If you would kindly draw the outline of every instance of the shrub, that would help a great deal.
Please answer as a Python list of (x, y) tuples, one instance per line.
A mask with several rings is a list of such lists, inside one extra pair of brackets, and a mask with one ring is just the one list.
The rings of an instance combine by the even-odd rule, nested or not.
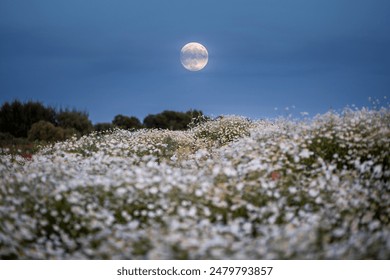
[(68, 135), (69, 137), (71, 133), (68, 129), (65, 133), (65, 129), (59, 127), (55, 127), (52, 123), (44, 121), (40, 121), (34, 124), (33, 124), (29, 132), (28, 133), (28, 139), (31, 141), (41, 141), (50, 142), (64, 140)]
[(110, 123), (98, 123), (94, 125), (94, 130), (98, 132), (103, 132), (111, 130), (114, 128), (114, 125)]
[(183, 112), (179, 112), (166, 110), (161, 113), (155, 115), (151, 114), (147, 116), (144, 120), (144, 125), (148, 128), (154, 128), (174, 130), (186, 130), (190, 125), (192, 120), (196, 121), (202, 119), (199, 117), (203, 115), (202, 111), (195, 110), (191, 110), (184, 113)]
[(57, 119), (58, 125), (59, 126), (65, 129), (73, 129), (80, 135), (84, 135), (89, 133), (93, 130), (93, 126), (91, 122), (88, 118), (88, 114), (85, 112), (83, 112), (75, 110), (62, 110), (64, 111), (60, 111), (57, 115)]
[(4, 134), (4, 132), (0, 132), (0, 143), (3, 144), (9, 144), (13, 142), (14, 141), (14, 137), (9, 133), (5, 132)]
[(122, 129), (138, 129), (142, 128), (142, 125), (138, 118), (137, 118), (133, 116), (130, 117), (122, 115), (119, 115), (115, 116), (112, 122), (113, 125), (118, 127)]
[(33, 124), (41, 120), (55, 124), (55, 117), (56, 113), (54, 109), (50, 107), (45, 107), (42, 103), (30, 101), (26, 103), (23, 103), (17, 100), (16, 100), (11, 103), (5, 102), (0, 109), (0, 132), (6, 132), (11, 134), (15, 137), (27, 137), (28, 132)]

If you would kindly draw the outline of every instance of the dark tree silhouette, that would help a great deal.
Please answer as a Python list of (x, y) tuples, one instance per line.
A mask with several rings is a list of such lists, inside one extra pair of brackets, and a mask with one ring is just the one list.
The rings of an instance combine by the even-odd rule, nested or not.
[(149, 114), (144, 120), (144, 125), (148, 128), (155, 128), (175, 130), (186, 130), (193, 119), (199, 119), (200, 116), (203, 116), (203, 113), (201, 111), (193, 110), (185, 112), (186, 113), (173, 111), (166, 110), (158, 114)]
[(108, 131), (114, 128), (114, 125), (111, 123), (96, 123), (94, 126), (94, 130), (100, 132)]
[(125, 129), (138, 129), (142, 128), (142, 125), (139, 119), (133, 116), (129, 117), (120, 114), (115, 116), (112, 122), (113, 125), (120, 128)]
[(11, 103), (5, 102), (0, 109), (0, 132), (4, 132), (9, 133), (15, 137), (22, 137), (26, 138), (29, 130), (30, 130), (32, 125), (37, 122), (42, 120), (55, 124), (56, 122), (56, 112), (53, 108), (49, 107), (45, 107), (42, 103), (30, 101), (26, 103), (23, 103), (17, 100), (16, 100)]
[(58, 113), (56, 118), (57, 120), (58, 126), (59, 126), (66, 129), (74, 129), (75, 131), (78, 135), (82, 135), (90, 133), (93, 129), (93, 126), (91, 122), (88, 117), (88, 113), (75, 110), (63, 110)]

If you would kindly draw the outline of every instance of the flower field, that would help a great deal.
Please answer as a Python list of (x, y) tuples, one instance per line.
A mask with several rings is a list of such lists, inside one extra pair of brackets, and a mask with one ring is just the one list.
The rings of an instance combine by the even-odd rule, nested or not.
[(186, 131), (150, 130), (128, 131), (122, 130), (90, 135), (43, 147), (29, 158), (11, 154), (6, 149), (0, 150), (0, 259), (390, 259), (390, 109), (371, 110), (361, 109), (320, 115), (312, 119), (301, 121), (284, 119), (252, 121), (238, 116), (227, 116), (204, 122)]

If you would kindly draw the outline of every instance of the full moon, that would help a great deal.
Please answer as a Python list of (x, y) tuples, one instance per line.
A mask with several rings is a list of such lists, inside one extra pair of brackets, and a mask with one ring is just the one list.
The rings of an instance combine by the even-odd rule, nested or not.
[(202, 69), (207, 65), (208, 61), (208, 54), (207, 50), (202, 44), (195, 42), (191, 42), (187, 44), (181, 49), (180, 59), (182, 64), (187, 70), (192, 71), (198, 71)]

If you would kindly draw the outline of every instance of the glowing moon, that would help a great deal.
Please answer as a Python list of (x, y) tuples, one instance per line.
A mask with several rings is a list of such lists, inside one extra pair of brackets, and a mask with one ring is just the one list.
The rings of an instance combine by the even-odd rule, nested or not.
[(180, 59), (182, 64), (187, 70), (192, 71), (198, 71), (202, 69), (207, 65), (208, 61), (208, 53), (206, 48), (202, 45), (196, 42), (191, 42), (187, 44), (181, 49)]

